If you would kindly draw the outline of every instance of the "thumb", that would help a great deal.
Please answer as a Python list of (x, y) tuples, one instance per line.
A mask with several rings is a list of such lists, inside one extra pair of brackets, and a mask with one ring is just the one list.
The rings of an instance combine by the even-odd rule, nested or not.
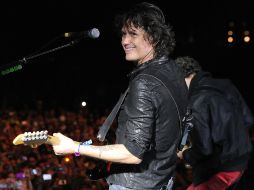
[(58, 137), (65, 136), (63, 135), (62, 134), (58, 132), (59, 133), (53, 133), (53, 136)]

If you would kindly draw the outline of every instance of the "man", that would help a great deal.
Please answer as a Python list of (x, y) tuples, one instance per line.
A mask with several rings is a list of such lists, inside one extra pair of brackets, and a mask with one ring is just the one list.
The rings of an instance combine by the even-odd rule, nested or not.
[(170, 27), (165, 23), (165, 19), (163, 13), (157, 6), (145, 2), (136, 5), (133, 9), (119, 17), (117, 23), (121, 31), (121, 43), (124, 51), (126, 60), (136, 63), (136, 67), (130, 75), (129, 91), (121, 107), (118, 118), (118, 127), (116, 133), (116, 144), (101, 146), (78, 146), (70, 139), (58, 133), (53, 135), (60, 139), (60, 144), (53, 147), (56, 154), (71, 154), (78, 150), (82, 156), (83, 155), (112, 162), (110, 174), (107, 178), (110, 190), (117, 189), (156, 190), (171, 189), (173, 184), (173, 176), (177, 158), (176, 151), (180, 135), (180, 126), (181, 118), (185, 111), (188, 90), (181, 70), (169, 56), (173, 51), (175, 44), (174, 34)]
[(228, 79), (214, 79), (209, 73), (202, 71), (201, 67), (195, 59), (188, 57), (181, 57), (175, 60), (180, 66), (185, 74), (187, 86), (189, 87), (189, 101), (188, 106), (192, 112), (192, 118), (191, 122), (193, 126), (190, 132), (191, 148), (178, 152), (178, 157), (182, 158), (192, 166), (193, 174), (192, 185), (188, 187), (188, 190), (224, 190), (239, 180), (241, 176), (246, 168), (252, 147), (249, 135), (248, 130), (254, 123), (253, 116), (241, 95), (234, 85)]

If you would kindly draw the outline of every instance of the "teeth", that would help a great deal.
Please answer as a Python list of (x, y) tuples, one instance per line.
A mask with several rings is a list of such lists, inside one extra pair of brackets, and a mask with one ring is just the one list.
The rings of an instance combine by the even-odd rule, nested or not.
[(128, 47), (130, 48), (125, 48), (125, 50), (130, 50), (135, 48), (132, 47)]
[(133, 51), (133, 48), (127, 48), (129, 49), (125, 49), (126, 54), (127, 53)]

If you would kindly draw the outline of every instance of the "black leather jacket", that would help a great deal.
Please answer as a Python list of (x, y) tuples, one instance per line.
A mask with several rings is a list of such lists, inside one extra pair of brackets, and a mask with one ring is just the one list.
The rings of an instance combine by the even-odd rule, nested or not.
[[(180, 134), (180, 125), (179, 121), (186, 105), (187, 99), (187, 87), (185, 83), (184, 78), (178, 67), (173, 60), (169, 61), (166, 57), (149, 61), (137, 67), (131, 74), (131, 78), (129, 86), (129, 92), (120, 110), (118, 121), (118, 128), (116, 132), (116, 144), (124, 144), (127, 149), (134, 155), (143, 160), (139, 165), (122, 164), (115, 164), (111, 166), (111, 174), (107, 179), (108, 184), (115, 184), (134, 189), (159, 189), (164, 186), (173, 175), (177, 158), (176, 151)], [(167, 77), (168, 81), (162, 81), (165, 83), (170, 82), (174, 92), (170, 95), (167, 88), (158, 80), (152, 75), (157, 72)]]
[(225, 79), (215, 79), (211, 77), (209, 73), (203, 72), (199, 72), (191, 81), (189, 92), (189, 107), (192, 109), (193, 121), (194, 126), (190, 134), (192, 141), (192, 148), (184, 151), (183, 155), (185, 160), (193, 166), (193, 183), (197, 185), (205, 181), (217, 172), (224, 171), (241, 171), (245, 169), (248, 161), (249, 154), (252, 148), (248, 132), (248, 128), (254, 124), (253, 115), (239, 92), (229, 80)]

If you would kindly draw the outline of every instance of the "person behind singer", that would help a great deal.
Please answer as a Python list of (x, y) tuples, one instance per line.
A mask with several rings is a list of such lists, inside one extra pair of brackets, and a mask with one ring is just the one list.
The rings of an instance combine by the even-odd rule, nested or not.
[[(187, 100), (187, 89), (182, 72), (170, 56), (175, 46), (174, 33), (171, 26), (166, 23), (163, 13), (160, 8), (155, 5), (145, 2), (136, 5), (127, 12), (117, 17), (117, 25), (120, 29), (122, 46), (125, 53), (125, 59), (136, 64), (135, 68), (130, 74), (129, 90), (119, 112), (118, 119), (118, 127), (116, 131), (116, 144), (99, 146), (89, 145), (83, 146), (79, 146), (73, 142), (73, 140), (59, 133), (52, 134), (60, 139), (60, 144), (52, 146), (56, 155), (71, 154), (78, 151), (82, 155), (112, 162), (110, 173), (106, 179), (109, 185), (109, 190), (116, 190), (133, 189), (146, 190), (150, 189), (157, 190), (168, 190), (172, 189), (173, 183), (173, 177), (177, 159), (176, 151), (180, 137), (180, 127), (181, 119), (184, 113)], [(156, 74), (167, 77), (164, 81), (157, 78)], [(171, 85), (170, 91), (165, 85)]]
[(187, 85), (189, 88), (189, 99), (188, 106), (192, 113), (192, 121), (193, 126), (190, 132), (191, 148), (184, 149), (178, 153), (178, 157), (183, 159), (192, 166), (193, 174), (192, 183), (186, 190), (224, 190), (228, 188), (236, 187), (237, 183), (240, 179), (247, 166), (252, 147), (248, 130), (254, 123), (254, 118), (248, 106), (240, 93), (230, 80), (226, 79), (216, 79), (212, 77), (210, 73), (203, 71), (198, 61), (190, 57), (180, 57), (175, 60), (182, 69), (185, 75)]

